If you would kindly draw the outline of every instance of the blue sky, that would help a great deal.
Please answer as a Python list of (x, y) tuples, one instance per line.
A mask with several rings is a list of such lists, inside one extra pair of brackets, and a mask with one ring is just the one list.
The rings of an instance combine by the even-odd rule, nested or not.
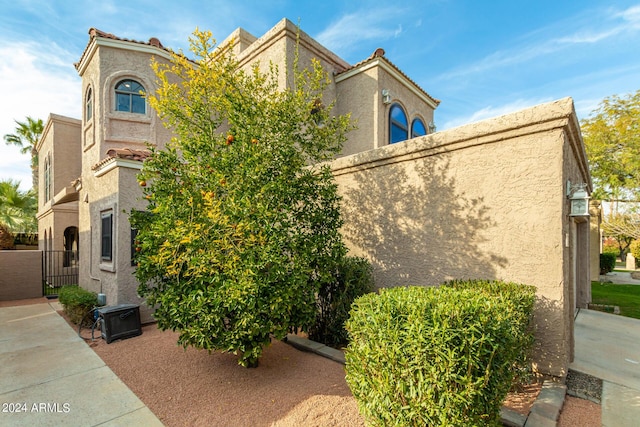
[[(442, 101), (434, 117), (439, 131), (569, 96), (573, 97), (580, 120), (588, 117), (605, 96), (624, 95), (640, 89), (640, 1), (608, 1), (420, 0), (388, 2), (370, 1), (238, 0), (234, 1), (114, 0), (0, 0), (0, 136), (15, 130), (14, 119), (23, 120), (27, 116), (46, 119), (49, 112), (79, 118), (81, 111), (80, 80), (73, 66), (88, 43), (88, 28), (95, 27), (120, 37), (141, 40), (158, 37), (165, 46), (186, 51), (188, 38), (195, 28), (211, 30), (219, 41), (239, 26), (259, 37), (284, 17), (299, 23), (303, 30), (351, 64), (364, 60), (378, 47), (384, 48), (387, 57), (431, 95)], [(2, 141), (0, 145), (0, 179), (20, 179), (23, 190), (30, 187), (29, 159)]]

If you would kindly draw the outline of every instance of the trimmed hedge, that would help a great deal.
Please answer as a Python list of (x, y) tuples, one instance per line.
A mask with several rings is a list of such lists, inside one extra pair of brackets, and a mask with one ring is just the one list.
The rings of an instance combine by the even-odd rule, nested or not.
[(345, 328), (345, 324), (348, 319), (351, 307), (355, 299), (374, 290), (374, 283), (373, 274), (370, 262), (364, 258), (354, 257), (344, 257), (338, 266), (336, 271), (331, 280), (320, 285), (316, 301), (317, 309), (316, 322), (309, 330), (309, 338), (315, 341), (338, 348), (348, 345), (348, 334)]
[(609, 252), (605, 252), (600, 254), (600, 274), (605, 274), (611, 272), (615, 269), (617, 254)]
[(437, 425), (449, 426), (500, 425), (500, 407), (508, 392), (517, 371), (514, 367), (524, 362), (533, 342), (531, 327), (535, 297), (535, 287), (499, 282), (473, 281), (469, 282), (451, 282), (439, 288), (416, 287), (384, 289), (378, 294), (366, 295), (355, 301), (347, 327), (352, 339), (346, 351), (346, 380), (368, 423), (375, 426), (414, 426)]
[[(70, 286), (63, 286), (58, 293), (59, 302), (63, 305), (64, 312), (74, 324), (78, 325), (83, 319), (86, 314), (98, 304), (97, 295), (76, 285), (72, 285)], [(86, 319), (83, 326), (89, 326), (93, 323), (93, 319)]]

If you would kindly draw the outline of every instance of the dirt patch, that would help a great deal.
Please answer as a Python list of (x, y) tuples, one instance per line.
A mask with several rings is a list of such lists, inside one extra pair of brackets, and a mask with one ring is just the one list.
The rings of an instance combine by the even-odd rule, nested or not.
[(601, 406), (591, 401), (570, 396), (566, 396), (563, 407), (558, 420), (557, 427), (574, 427), (578, 426), (583, 427), (601, 427)]

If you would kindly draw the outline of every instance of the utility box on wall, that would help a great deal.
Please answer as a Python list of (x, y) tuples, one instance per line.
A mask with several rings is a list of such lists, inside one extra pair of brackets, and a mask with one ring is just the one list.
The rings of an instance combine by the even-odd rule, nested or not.
[(120, 305), (104, 307), (98, 309), (98, 315), (101, 320), (101, 329), (102, 337), (108, 344), (115, 340), (128, 338), (140, 335), (142, 334), (139, 309), (139, 306), (134, 304), (120, 304)]

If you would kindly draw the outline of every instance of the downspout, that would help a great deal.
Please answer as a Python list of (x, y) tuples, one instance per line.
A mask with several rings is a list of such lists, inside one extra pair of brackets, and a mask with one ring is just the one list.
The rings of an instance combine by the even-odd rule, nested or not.
[(93, 233), (91, 225), (90, 227), (90, 235), (89, 252), (90, 250), (89, 259), (89, 275), (90, 279), (99, 282), (100, 286), (100, 294), (102, 294), (103, 293), (102, 282), (100, 278), (96, 277), (93, 276), (92, 268), (93, 266)]

